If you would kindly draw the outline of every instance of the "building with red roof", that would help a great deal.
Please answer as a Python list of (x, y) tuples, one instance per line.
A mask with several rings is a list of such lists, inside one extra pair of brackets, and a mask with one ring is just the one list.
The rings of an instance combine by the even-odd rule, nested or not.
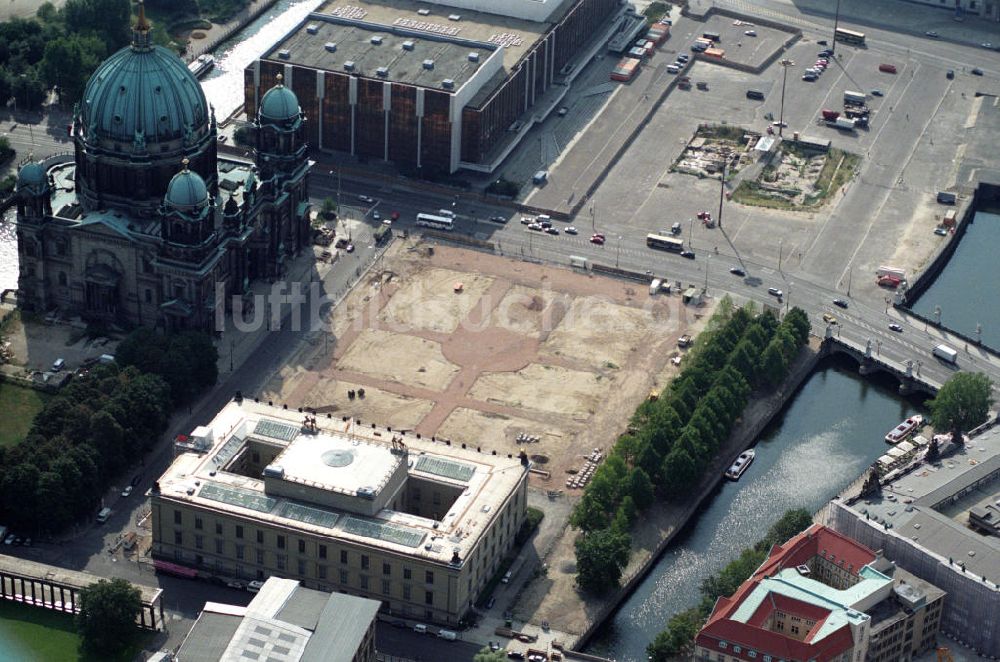
[(826, 527), (815, 525), (770, 551), (767, 559), (731, 597), (720, 597), (706, 623), (696, 637), (696, 659), (717, 662), (744, 660), (748, 662), (860, 662), (864, 660), (883, 661), (907, 659), (935, 644), (944, 592), (902, 571), (878, 553)]

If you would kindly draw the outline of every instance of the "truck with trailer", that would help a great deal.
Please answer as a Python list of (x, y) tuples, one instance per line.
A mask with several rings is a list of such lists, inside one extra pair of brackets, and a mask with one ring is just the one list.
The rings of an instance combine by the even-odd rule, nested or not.
[(866, 96), (863, 92), (851, 91), (844, 91), (844, 101), (845, 105), (866, 105)]
[(839, 117), (831, 124), (836, 128), (840, 130), (847, 131), (853, 131), (856, 127), (856, 123), (855, 119), (843, 117)]
[(611, 80), (626, 82), (631, 80), (637, 73), (641, 62), (638, 58), (626, 57), (619, 62), (613, 70), (610, 75)]
[(944, 344), (936, 345), (932, 352), (934, 356), (941, 360), (953, 365), (957, 364), (958, 351)]

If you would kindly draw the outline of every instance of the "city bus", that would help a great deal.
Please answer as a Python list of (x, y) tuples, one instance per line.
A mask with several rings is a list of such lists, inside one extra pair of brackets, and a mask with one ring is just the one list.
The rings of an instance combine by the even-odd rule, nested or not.
[(416, 219), (417, 226), (440, 230), (450, 231), (454, 229), (454, 223), (453, 219), (441, 216), (423, 213), (418, 213)]
[(679, 252), (683, 251), (683, 240), (675, 237), (664, 236), (655, 234), (647, 234), (646, 243), (649, 248)]
[(835, 40), (841, 42), (853, 45), (860, 46), (865, 45), (865, 37), (864, 33), (838, 28), (835, 32)]

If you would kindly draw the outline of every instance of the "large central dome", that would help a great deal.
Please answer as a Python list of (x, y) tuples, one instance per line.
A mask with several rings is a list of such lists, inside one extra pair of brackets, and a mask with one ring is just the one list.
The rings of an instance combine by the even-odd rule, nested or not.
[(209, 113), (206, 99), (198, 81), (181, 59), (162, 47), (133, 45), (116, 52), (96, 70), (85, 88), (81, 117), (87, 140), (107, 140), (128, 144), (140, 141), (151, 144), (198, 136), (208, 129)]

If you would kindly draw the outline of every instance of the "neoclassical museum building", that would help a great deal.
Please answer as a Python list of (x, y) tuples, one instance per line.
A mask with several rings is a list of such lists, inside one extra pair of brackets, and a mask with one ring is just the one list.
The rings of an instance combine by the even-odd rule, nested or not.
[(26, 162), (19, 170), (16, 184), (17, 232), (19, 263), (18, 303), (27, 310), (125, 326), (212, 330), (214, 318), (257, 279), (275, 280), (283, 276), (291, 259), (309, 245), (308, 164), (303, 115), (295, 94), (280, 81), (262, 96), (252, 127), (255, 138), (252, 163), (218, 158), (216, 120), (197, 79), (174, 53), (150, 43), (150, 29), (141, 7), (131, 45), (115, 53), (97, 69), (89, 81), (70, 130), (76, 156)]

